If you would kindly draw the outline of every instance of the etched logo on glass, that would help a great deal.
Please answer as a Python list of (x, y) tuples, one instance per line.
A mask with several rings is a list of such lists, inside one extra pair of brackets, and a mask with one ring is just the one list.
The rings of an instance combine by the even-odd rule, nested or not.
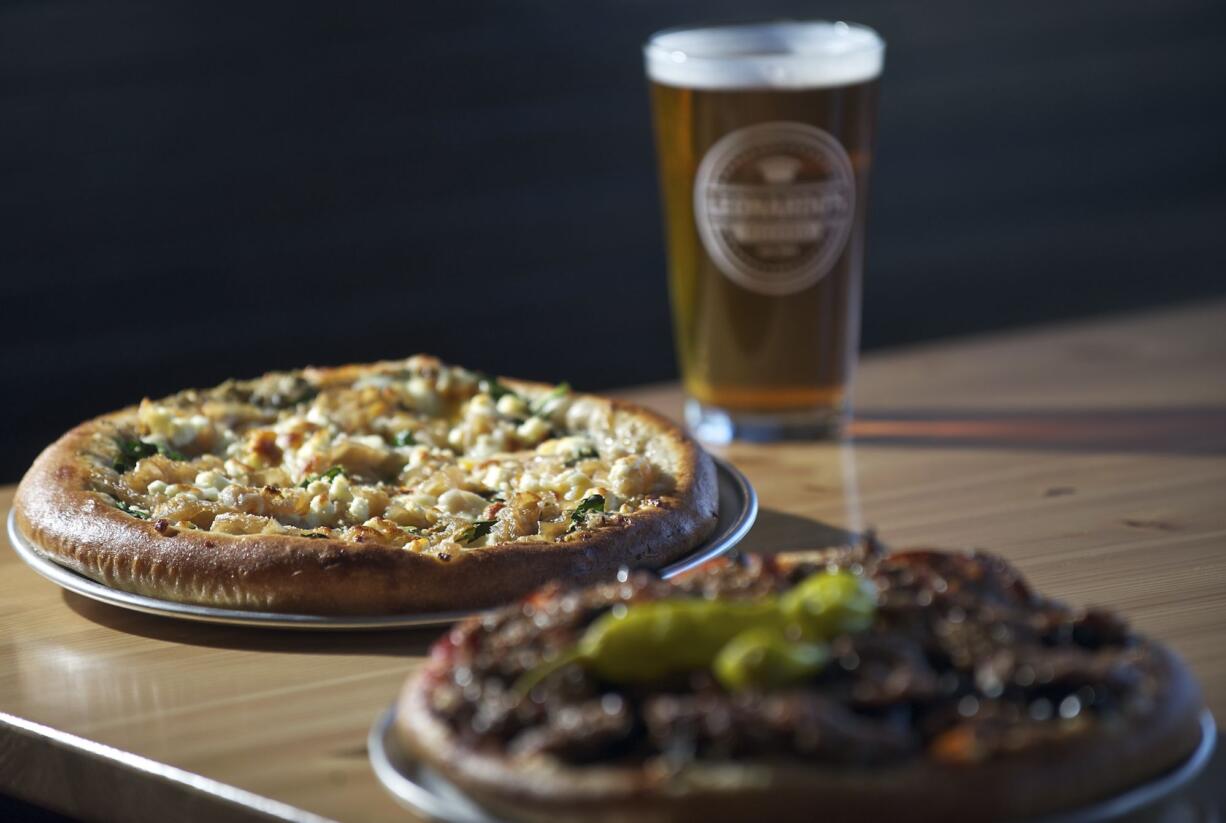
[(843, 253), (855, 216), (855, 181), (850, 159), (841, 144), (829, 133), (810, 125), (792, 122), (768, 122), (731, 132), (715, 143), (700, 164), (695, 181), (694, 202), (696, 225), (706, 251), (724, 274), (746, 289), (769, 295), (788, 295), (808, 288), (823, 278)]

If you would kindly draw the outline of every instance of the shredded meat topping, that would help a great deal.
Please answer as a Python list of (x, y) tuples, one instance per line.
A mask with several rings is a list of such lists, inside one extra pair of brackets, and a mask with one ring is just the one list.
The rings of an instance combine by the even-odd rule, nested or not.
[(989, 554), (915, 551), (883, 556), (870, 541), (827, 559), (864, 573), (877, 585), (878, 607), (871, 629), (833, 639), (831, 663), (807, 682), (774, 690), (727, 692), (708, 671), (694, 671), (645, 686), (607, 683), (580, 665), (567, 666), (524, 695), (514, 685), (521, 676), (572, 647), (588, 625), (615, 606), (678, 597), (743, 599), (783, 592), (824, 566), (814, 563), (782, 569), (767, 557), (707, 568), (677, 583), (665, 583), (646, 573), (627, 574), (624, 581), (575, 590), (552, 586), (522, 603), (461, 624), (435, 649), (438, 669), (429, 694), (430, 707), (469, 747), (494, 753), (551, 755), (571, 764), (653, 758), (715, 760), (784, 756), (834, 764), (873, 764), (924, 755), (955, 762), (977, 760), (1078, 734), (1104, 718), (1147, 711), (1157, 686), (1152, 649), (1111, 612), (1074, 609), (1035, 595), (1013, 567)]

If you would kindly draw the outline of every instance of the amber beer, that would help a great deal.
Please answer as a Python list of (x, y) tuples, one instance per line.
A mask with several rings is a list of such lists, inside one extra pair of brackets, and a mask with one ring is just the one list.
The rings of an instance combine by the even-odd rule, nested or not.
[(717, 441), (837, 435), (848, 413), (850, 383), (857, 353), (867, 187), (883, 42), (871, 29), (841, 23), (799, 22), (714, 27), (667, 31), (653, 36), (644, 49), (651, 89), (665, 221), (670, 289), (679, 362), (687, 398), (686, 419), (700, 438)]

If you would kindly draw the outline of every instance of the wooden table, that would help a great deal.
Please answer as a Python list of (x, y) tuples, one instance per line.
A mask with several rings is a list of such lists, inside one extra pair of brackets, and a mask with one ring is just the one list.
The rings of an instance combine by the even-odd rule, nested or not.
[[(889, 544), (990, 547), (1017, 562), (1041, 589), (1073, 601), (1118, 606), (1143, 630), (1171, 643), (1191, 662), (1219, 719), (1226, 715), (1226, 302), (874, 354), (862, 364), (855, 445), (735, 445), (724, 452), (756, 483), (764, 510), (746, 545), (760, 551), (820, 545), (862, 525), (874, 525)], [(129, 613), (66, 594), (28, 570), (6, 546), (0, 551), (0, 790), (72, 814), (126, 821), (262, 819), (389, 821), (407, 818), (378, 787), (367, 764), (363, 736), (438, 632), (313, 634), (203, 626)], [(680, 404), (676, 386), (663, 386), (623, 393), (675, 415)], [(0, 490), (0, 507), (7, 511), (13, 487)]]

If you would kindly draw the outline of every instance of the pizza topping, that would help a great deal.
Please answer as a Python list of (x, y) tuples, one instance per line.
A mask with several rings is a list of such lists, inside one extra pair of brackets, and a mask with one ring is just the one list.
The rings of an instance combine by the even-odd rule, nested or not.
[(553, 585), (522, 603), (461, 624), (437, 648), (427, 703), (464, 744), (488, 752), (549, 754), (571, 764), (624, 758), (677, 760), (786, 756), (829, 763), (868, 764), (922, 756), (960, 763), (1042, 746), (1150, 710), (1157, 685), (1152, 648), (1133, 635), (1119, 619), (1097, 610), (1077, 611), (1034, 595), (1013, 568), (991, 555), (913, 552), (884, 557), (870, 544), (783, 571), (766, 558), (699, 571), (676, 585), (664, 583), (646, 573), (624, 575), (624, 581), (569, 591)]
[(438, 497), (438, 506), (444, 511), (451, 514), (474, 519), (488, 506), (489, 501), (476, 493), (460, 489), (449, 489)]
[(118, 501), (117, 506), (120, 510), (130, 515), (141, 519), (148, 520), (150, 516), (149, 512), (127, 503), (123, 501)]
[[(344, 466), (333, 466), (321, 474), (308, 477), (302, 480), (298, 485), (302, 488), (310, 488), (313, 484), (326, 481), (329, 485), (335, 479), (344, 475), (345, 471)], [(318, 490), (322, 490), (321, 486)]]
[(799, 681), (817, 673), (831, 655), (826, 644), (836, 636), (865, 630), (872, 622), (877, 593), (871, 581), (844, 571), (824, 570), (809, 576), (784, 595), (737, 601), (697, 598), (664, 599), (629, 606), (617, 604), (588, 627), (574, 648), (525, 674), (516, 685), (516, 692), (525, 693), (556, 670), (577, 663), (611, 683), (653, 682), (667, 676), (700, 669), (709, 670), (727, 688), (773, 687)]
[(674, 488), (667, 452), (651, 446), (652, 432), (616, 421), (607, 403), (573, 393), (567, 383), (550, 388), (512, 390), (497, 380), (421, 356), (357, 372), (308, 370), (295, 374), (272, 374), (254, 381), (232, 381), (209, 391), (189, 391), (158, 401), (144, 400), (134, 416), (111, 436), (101, 435), (97, 451), (107, 470), (95, 475), (94, 488), (177, 528), (199, 528), (232, 535), (280, 533), (381, 544), (438, 555), (509, 541), (564, 541), (656, 504)]
[(205, 447), (214, 435), (212, 421), (202, 414), (180, 414), (169, 408), (146, 400), (141, 403), (138, 414), (138, 418), (142, 427), (146, 432), (142, 442), (162, 449), (179, 448), (187, 448), (193, 446)]
[(123, 439), (117, 442), (120, 455), (112, 464), (114, 470), (121, 473), (132, 470), (141, 459), (156, 454), (160, 454), (171, 460), (182, 461), (187, 459), (183, 454), (169, 447), (132, 439)]
[(603, 495), (596, 493), (588, 496), (581, 500), (571, 513), (571, 522), (567, 530), (568, 533), (585, 527), (587, 523), (589, 514), (604, 511), (605, 499)]
[(488, 535), (497, 521), (495, 520), (476, 520), (470, 525), (464, 528), (459, 532), (456, 542), (466, 545), (470, 544)]

